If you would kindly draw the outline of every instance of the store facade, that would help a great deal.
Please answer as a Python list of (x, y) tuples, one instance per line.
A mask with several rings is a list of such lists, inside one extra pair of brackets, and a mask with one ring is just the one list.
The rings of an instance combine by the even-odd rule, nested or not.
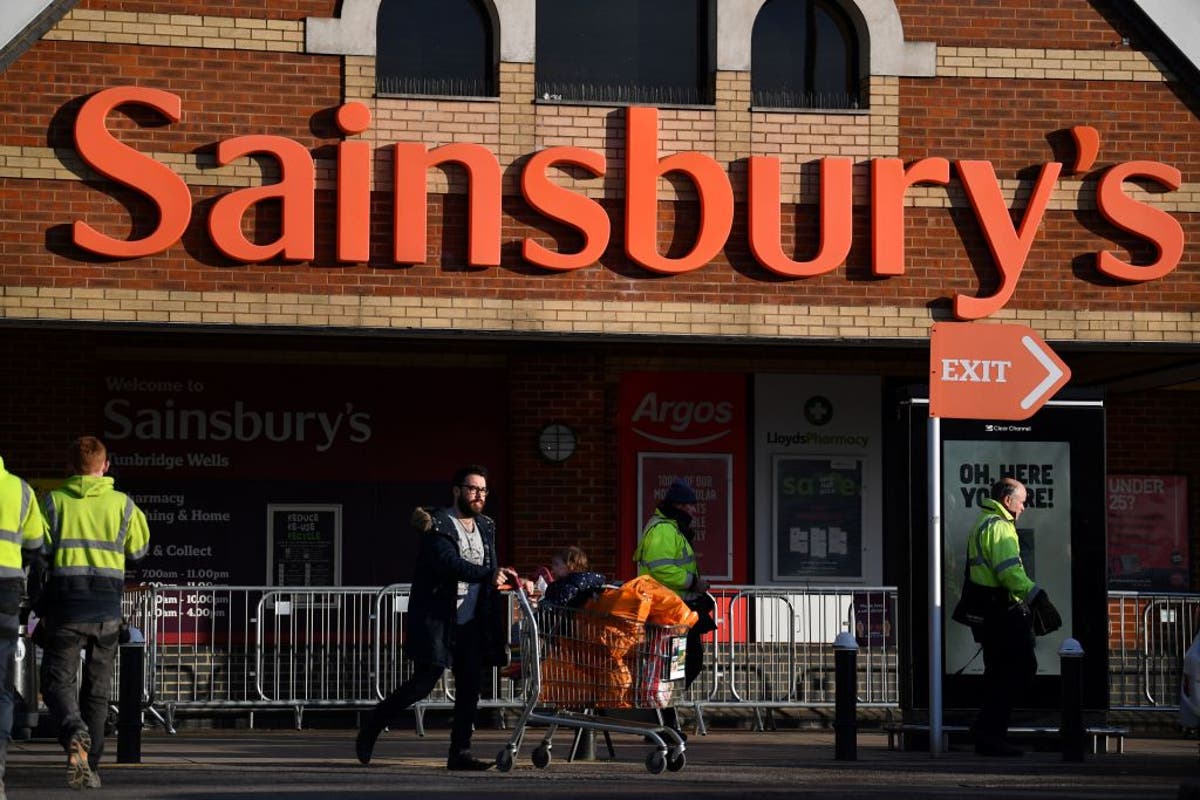
[[(413, 4), (374, 0), (294, 0), (213, 6), (188, 0), (43, 2), (37, 15), (13, 23), (3, 55), (0, 149), (0, 353), (5, 369), (3, 456), (10, 469), (47, 483), (60, 477), (59, 452), (71, 436), (95, 431), (109, 442), (119, 482), (137, 496), (152, 520), (157, 549), (136, 577), (161, 582), (376, 585), (409, 578), (415, 543), (405, 523), (412, 504), (442, 502), (451, 471), (463, 461), (489, 465), (505, 559), (528, 571), (566, 544), (582, 544), (598, 569), (625, 578), (640, 522), (673, 475), (687, 475), (705, 498), (701, 534), (704, 569), (716, 582), (870, 587), (902, 582), (912, 526), (906, 499), (924, 492), (894, 421), (928, 375), (928, 329), (939, 319), (1032, 326), (1073, 369), (1072, 387), (1102, 403), (1105, 470), (1116, 496), (1170, 489), (1158, 502), (1175, 516), (1121, 522), (1121, 541), (1107, 540), (1109, 574), (1131, 587), (1198, 589), (1200, 311), (1198, 99), (1187, 54), (1129, 4), (1064, 0), (1011, 11), (1020, 24), (1000, 24), (967, 0), (810, 2), (795, 39), (768, 37), (786, 2), (670, 2), (678, 25), (631, 20), (605, 34), (616, 38), (641, 25), (668, 44), (625, 74), (587, 80), (561, 52), (569, 23), (532, 0)], [(470, 49), (462, 83), (420, 73), (421, 28), (442, 49)], [(808, 41), (810, 74), (790, 84), (780, 47)], [(678, 95), (669, 54), (693, 59)], [(996, 448), (995, 463), (1041, 461)], [(1106, 523), (1098, 508), (1093, 536), (1104, 541)], [(450, 40), (434, 23), (466, 26)], [(1121, 506), (1100, 487), (1090, 501)]]

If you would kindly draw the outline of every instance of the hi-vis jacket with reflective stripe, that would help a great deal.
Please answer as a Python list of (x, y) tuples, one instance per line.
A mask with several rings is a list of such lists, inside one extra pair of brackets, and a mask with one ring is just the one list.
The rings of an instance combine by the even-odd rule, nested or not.
[(150, 542), (146, 517), (127, 495), (115, 490), (111, 477), (75, 475), (48, 496), (44, 510), (49, 527), (46, 549), (50, 572), (46, 601), (42, 606), (44, 613), (56, 622), (100, 621), (121, 618), (120, 601), (124, 580), (126, 558), (136, 561), (146, 554)]
[(1000, 502), (987, 497), (982, 503), (982, 511), (976, 522), (968, 539), (967, 550), (970, 581), (985, 587), (1002, 587), (1007, 590), (1011, 598), (1017, 601), (1026, 601), (1036, 590), (1035, 584), (1027, 575), (1020, 557), (1020, 546), (1014, 518)]
[(697, 560), (690, 542), (682, 535), (676, 522), (662, 514), (657, 508), (643, 531), (641, 539), (635, 551), (633, 558), (638, 567), (638, 575), (649, 574), (659, 582), (683, 596), (687, 596), (699, 577)]
[(46, 532), (46, 526), (33, 491), (27, 483), (5, 469), (3, 459), (0, 457), (0, 632), (11, 633), (17, 631), (19, 605), (25, 586), (24, 565), (34, 558), (43, 546)]

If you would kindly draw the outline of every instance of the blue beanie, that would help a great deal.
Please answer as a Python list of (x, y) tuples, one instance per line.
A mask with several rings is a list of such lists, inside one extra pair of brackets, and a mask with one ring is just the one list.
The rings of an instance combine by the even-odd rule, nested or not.
[(689, 504), (697, 502), (697, 497), (694, 491), (687, 482), (678, 477), (671, 485), (663, 498), (663, 502), (668, 503)]

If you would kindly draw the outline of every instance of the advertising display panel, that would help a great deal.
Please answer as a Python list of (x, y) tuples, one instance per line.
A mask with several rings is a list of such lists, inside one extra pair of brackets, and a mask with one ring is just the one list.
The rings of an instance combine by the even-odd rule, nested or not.
[(764, 374), (755, 376), (754, 456), (755, 462), (755, 584), (815, 583), (868, 586), (881, 586), (883, 569), (881, 492), (882, 471), (881, 381), (875, 376)]
[(266, 584), (275, 586), (324, 587), (341, 585), (341, 507), (313, 505), (273, 505), (268, 507), (268, 549), (269, 559)]
[[(1027, 486), (1027, 506), (1016, 523), (1023, 563), (1037, 584), (1044, 587), (1063, 618), (1062, 628), (1037, 640), (1038, 673), (1017, 708), (1050, 711), (1061, 708), (1062, 691), (1058, 650), (1068, 636), (1084, 647), (1083, 700), (1086, 709), (1105, 709), (1108, 703), (1108, 627), (1105, 520), (1105, 428), (1103, 404), (1095, 394), (1073, 392), (1049, 402), (1025, 421), (942, 419), (942, 502), (936, 511), (941, 517), (942, 690), (947, 723), (979, 709), (983, 677), (982, 657), (969, 629), (950, 618), (961, 595), (965, 569), (966, 540), (994, 481), (1011, 476)], [(889, 475), (905, 476), (889, 485), (888, 514), (901, 527), (888, 543), (888, 559), (899, 591), (898, 624), (907, 635), (899, 636), (902, 709), (929, 708), (929, 577), (930, 573), (927, 444), (929, 411), (923, 395), (906, 389), (909, 399), (901, 400), (896, 420), (897, 446), (890, 456)]]
[[(981, 501), (989, 496), (990, 485), (1001, 478), (1012, 477), (1026, 485), (1027, 495), (1025, 510), (1016, 521), (1022, 561), (1027, 575), (1046, 591), (1064, 619), (1072, 619), (1071, 570), (1061, 568), (1071, 563), (1071, 455), (1069, 442), (1008, 441), (1002, 439), (945, 441), (943, 448), (943, 549), (945, 588), (944, 618), (945, 672), (983, 675), (982, 658), (974, 658), (978, 647), (969, 629), (952, 621), (949, 615), (962, 593), (968, 537), (981, 511)], [(1037, 639), (1038, 674), (1059, 674), (1058, 647), (1062, 638), (1051, 634)]]
[(1115, 590), (1144, 591), (1188, 591), (1190, 570), (1187, 504), (1187, 479), (1181, 475), (1142, 475), (1110, 474), (1107, 478), (1107, 516), (1109, 567), (1109, 588)]
[(862, 563), (864, 523), (863, 460), (845, 457), (776, 456), (774, 460), (775, 537), (773, 553), (772, 579), (776, 581), (809, 578), (859, 578), (863, 573)]
[(745, 533), (746, 376), (738, 373), (691, 373), (633, 372), (622, 375), (618, 405), (618, 435), (620, 464), (618, 577), (631, 577), (637, 572), (631, 558), (644, 525), (674, 479), (683, 478), (695, 489), (698, 501), (692, 528), (695, 533), (692, 543), (697, 555), (701, 574), (710, 582), (745, 583), (747, 572)]

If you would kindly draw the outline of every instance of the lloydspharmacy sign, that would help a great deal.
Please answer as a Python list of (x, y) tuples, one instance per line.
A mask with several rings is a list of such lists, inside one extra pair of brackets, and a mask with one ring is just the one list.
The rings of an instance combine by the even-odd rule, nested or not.
[[(672, 275), (703, 267), (723, 249), (730, 234), (734, 213), (733, 189), (725, 169), (714, 159), (692, 151), (659, 158), (656, 108), (629, 108), (626, 113), (624, 246), (629, 259), (648, 270)], [(1043, 163), (1019, 223), (1014, 223), (991, 162), (927, 157), (907, 165), (897, 158), (876, 158), (870, 162), (871, 271), (881, 278), (905, 273), (904, 195), (913, 184), (949, 184), (952, 169), (963, 186), (1001, 278), (998, 290), (988, 297), (954, 296), (954, 314), (961, 319), (983, 318), (1004, 306), (1014, 292), (1063, 164)], [(232, 260), (250, 264), (274, 258), (307, 261), (315, 255), (315, 164), (310, 150), (292, 139), (269, 135), (245, 135), (222, 140), (216, 146), (216, 162), (221, 166), (254, 153), (278, 160), (280, 182), (230, 191), (214, 201), (206, 226), (213, 244)], [(180, 96), (148, 87), (118, 87), (101, 90), (84, 102), (75, 121), (75, 143), (81, 157), (96, 171), (146, 196), (159, 212), (158, 224), (146, 237), (116, 240), (79, 219), (73, 226), (73, 241), (83, 249), (108, 257), (133, 259), (160, 253), (179, 241), (191, 220), (193, 200), (188, 185), (169, 167), (117, 140), (107, 128), (107, 117), (120, 105), (152, 108), (175, 124), (183, 117)], [(499, 266), (501, 249), (501, 168), (496, 155), (482, 145), (456, 142), (431, 149), (418, 142), (393, 143), (393, 256), (395, 263), (420, 264), (427, 258), (426, 171), (447, 161), (463, 165), (469, 178), (469, 265)], [(846, 261), (852, 242), (852, 159), (829, 156), (820, 160), (820, 249), (810, 261), (796, 261), (781, 246), (780, 161), (758, 155), (748, 159), (748, 245), (761, 267), (784, 277), (801, 278), (831, 272)], [(553, 147), (532, 154), (522, 169), (520, 187), (525, 199), (536, 212), (580, 231), (584, 245), (575, 252), (552, 251), (529, 237), (522, 240), (522, 257), (531, 264), (556, 272), (594, 266), (609, 243), (612, 223), (600, 203), (555, 184), (548, 175), (549, 168), (568, 164), (600, 178), (609, 166), (603, 153), (576, 147)], [(1153, 245), (1158, 257), (1152, 264), (1132, 265), (1105, 251), (1095, 252), (1096, 269), (1106, 275), (1129, 283), (1159, 279), (1179, 266), (1184, 242), (1182, 227), (1170, 214), (1126, 195), (1123, 184), (1133, 179), (1176, 190), (1182, 181), (1179, 169), (1154, 161), (1129, 161), (1107, 168), (1096, 183), (1095, 205), (1111, 224)], [(367, 262), (370, 242), (370, 183), (372, 146), (349, 138), (337, 144), (336, 258), (343, 263)], [(666, 173), (685, 174), (694, 184), (701, 208), (700, 224), (690, 251), (675, 258), (658, 253), (657, 180)], [(279, 237), (268, 243), (251, 242), (242, 231), (243, 218), (256, 203), (276, 200), (282, 208)], [(370, 128), (370, 112), (364, 104), (352, 102), (340, 106), (334, 117), (340, 130), (350, 138)], [(1077, 155), (1072, 172), (1086, 172), (1094, 162), (1100, 141), (1093, 127), (1074, 127)]]

